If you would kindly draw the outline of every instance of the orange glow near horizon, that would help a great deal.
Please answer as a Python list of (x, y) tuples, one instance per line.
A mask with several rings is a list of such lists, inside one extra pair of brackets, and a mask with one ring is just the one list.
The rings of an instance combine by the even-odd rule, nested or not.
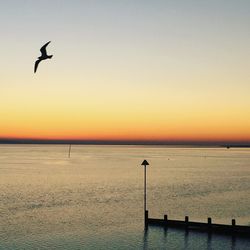
[[(211, 103), (200, 100), (197, 106), (193, 102), (189, 102), (184, 98), (175, 100), (169, 96), (165, 101), (163, 96), (160, 92), (158, 98), (152, 98), (148, 97), (150, 101), (146, 101), (139, 103), (142, 97), (138, 100), (130, 95), (130, 100), (127, 104), (125, 101), (112, 98), (104, 101), (101, 96), (91, 99), (85, 98), (84, 101), (75, 101), (73, 97), (69, 98), (67, 102), (57, 99), (57, 103), (47, 97), (45, 104), (36, 93), (37, 99), (33, 98), (32, 102), (29, 100), (19, 100), (19, 98), (15, 98), (16, 104), (8, 105), (0, 114), (4, 118), (0, 124), (0, 138), (20, 138), (51, 139), (98, 140), (113, 140), (172, 141), (250, 141), (250, 118), (246, 115), (247, 109), (244, 104), (238, 103), (239, 107), (232, 105), (224, 100), (220, 99)], [(6, 98), (5, 103), (9, 103)]]
[[(65, 140), (69, 139), (80, 140), (113, 140), (156, 141), (235, 141), (250, 142), (250, 118), (246, 116), (247, 108), (242, 100), (238, 102), (238, 107), (222, 99), (213, 98), (213, 104), (199, 99), (199, 105), (187, 100), (188, 96), (174, 99), (169, 94), (165, 101), (164, 94), (158, 92), (158, 98), (148, 96), (148, 100), (142, 101), (142, 95), (137, 101), (135, 95), (125, 94), (131, 98), (128, 103), (124, 100), (112, 96), (109, 100), (104, 100), (99, 94), (90, 98), (86, 97), (81, 101), (75, 100), (73, 96), (69, 97), (66, 102), (57, 97), (57, 103), (47, 95), (46, 102), (38, 96), (42, 93), (38, 92), (31, 100), (21, 100), (16, 94), (15, 105), (9, 104), (0, 114), (4, 118), (0, 124), (0, 138), (55, 139)], [(9, 103), (6, 97), (5, 103)]]
[(228, 141), (239, 141), (250, 142), (250, 134), (247, 129), (243, 130), (242, 129), (237, 133), (225, 129), (221, 130), (218, 128), (212, 128), (208, 129), (204, 128), (186, 128), (185, 130), (181, 128), (175, 127), (158, 128), (143, 126), (115, 127), (104, 125), (101, 129), (93, 126), (82, 128), (74, 126), (68, 127), (59, 127), (57, 128), (53, 126), (46, 127), (46, 126), (34, 127), (30, 126), (26, 127), (19, 126), (19, 128), (1, 129), (5, 133), (0, 133), (0, 138), (14, 138), (39, 139), (78, 140), (111, 140), (156, 141)]

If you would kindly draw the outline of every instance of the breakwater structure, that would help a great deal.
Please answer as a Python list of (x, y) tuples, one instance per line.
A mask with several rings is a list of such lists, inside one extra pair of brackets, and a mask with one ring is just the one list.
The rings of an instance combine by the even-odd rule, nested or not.
[(170, 220), (167, 215), (164, 215), (163, 219), (151, 218), (149, 218), (149, 214), (147, 209), (145, 215), (145, 228), (147, 229), (149, 225), (162, 226), (166, 228), (177, 228), (182, 229), (187, 231), (189, 230), (193, 230), (205, 232), (210, 233), (217, 233), (235, 235), (242, 236), (246, 236), (250, 237), (250, 226), (240, 225), (236, 225), (236, 220), (232, 218), (231, 224), (220, 224), (212, 223), (212, 218), (207, 218), (207, 222), (200, 222), (190, 221), (188, 215), (187, 217), (186, 215), (184, 220)]
[(190, 221), (188, 215), (187, 217), (186, 215), (184, 220), (169, 220), (168, 215), (164, 215), (162, 219), (154, 218), (150, 218), (149, 215), (149, 211), (147, 210), (146, 201), (146, 167), (150, 164), (145, 160), (140, 164), (144, 166), (144, 223), (145, 229), (149, 229), (148, 228), (149, 225), (156, 226), (161, 226), (165, 228), (177, 228), (182, 229), (187, 231), (192, 230), (200, 231), (209, 233), (213, 233), (228, 234), (233, 236), (237, 235), (238, 236), (243, 236), (250, 237), (250, 226), (242, 225), (238, 225), (237, 226), (235, 218), (231, 220), (231, 224), (220, 224), (212, 223), (212, 218), (207, 218), (207, 222), (200, 222)]

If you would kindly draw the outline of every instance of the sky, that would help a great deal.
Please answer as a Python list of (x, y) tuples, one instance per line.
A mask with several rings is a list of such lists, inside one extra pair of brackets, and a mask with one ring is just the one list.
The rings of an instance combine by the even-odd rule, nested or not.
[[(163, 0), (104, 0), (52, 0), (10, 0), (0, 2), (1, 59), (0, 64), (0, 138), (62, 139), (99, 140), (183, 141), (237, 142), (250, 143), (250, 1), (246, 0)], [(35, 60), (40, 54), (40, 47), (48, 41), (52, 41), (47, 48), (48, 54), (52, 54), (53, 58), (40, 63), (37, 73), (33, 73)]]

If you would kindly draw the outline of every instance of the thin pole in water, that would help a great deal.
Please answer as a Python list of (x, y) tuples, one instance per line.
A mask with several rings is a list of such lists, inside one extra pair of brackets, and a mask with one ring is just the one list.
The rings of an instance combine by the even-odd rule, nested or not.
[(147, 216), (148, 218), (147, 211), (147, 207), (146, 192), (146, 166), (150, 164), (145, 160), (144, 160), (141, 165), (144, 166), (144, 213), (145, 227), (147, 226)]
[(71, 144), (69, 145), (68, 158), (70, 158), (71, 152)]
[(144, 212), (147, 210), (146, 205), (146, 165), (144, 165)]

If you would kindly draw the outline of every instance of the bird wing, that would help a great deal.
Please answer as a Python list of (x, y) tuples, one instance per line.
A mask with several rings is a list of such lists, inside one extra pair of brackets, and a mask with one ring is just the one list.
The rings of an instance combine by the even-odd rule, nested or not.
[(37, 60), (35, 63), (34, 68), (34, 73), (36, 73), (37, 68), (41, 60)]
[(45, 45), (42, 46), (40, 50), (42, 55), (43, 56), (47, 56), (47, 52), (46, 49), (47, 45), (52, 41), (47, 42)]

